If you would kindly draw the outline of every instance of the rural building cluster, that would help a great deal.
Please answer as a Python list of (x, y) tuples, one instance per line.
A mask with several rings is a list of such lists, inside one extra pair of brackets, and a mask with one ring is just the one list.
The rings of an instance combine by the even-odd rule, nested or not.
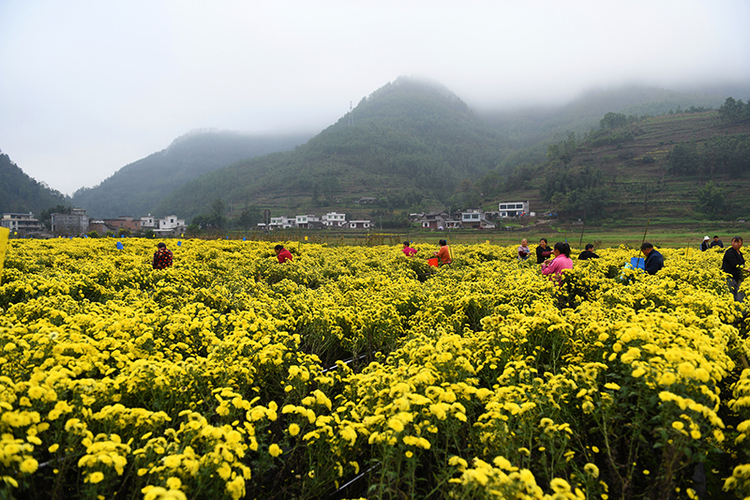
[[(503, 202), (498, 204), (498, 211), (487, 211), (476, 209), (457, 212), (451, 214), (445, 211), (414, 213), (409, 214), (409, 221), (418, 225), (425, 229), (439, 230), (454, 229), (496, 229), (498, 219), (516, 218), (535, 214), (529, 212), (529, 201), (521, 202)], [(324, 215), (307, 214), (288, 216), (271, 217), (269, 222), (257, 224), (259, 228), (268, 230), (294, 228), (315, 229), (335, 228), (356, 229), (370, 229), (376, 227), (372, 220), (358, 219), (346, 220), (346, 214), (335, 212), (329, 212)], [(362, 198), (356, 203), (370, 203), (376, 198)]]
[[(86, 213), (86, 209), (76, 208), (67, 213), (52, 213), (50, 222), (52, 234), (56, 236), (78, 236), (93, 232), (102, 235), (150, 231), (155, 235), (164, 237), (181, 235), (187, 228), (185, 220), (172, 215), (159, 219), (150, 214), (139, 219), (129, 216), (123, 216), (113, 219), (91, 219)], [(422, 228), (434, 230), (461, 229), (496, 229), (498, 219), (516, 218), (535, 214), (529, 211), (529, 201), (523, 202), (503, 202), (498, 205), (498, 211), (487, 211), (476, 209), (452, 213), (442, 211), (410, 214), (409, 218), (412, 223), (419, 224)], [(308, 214), (289, 216), (270, 217), (269, 223), (258, 223), (258, 229), (270, 230), (296, 228), (305, 229), (324, 229), (328, 228), (369, 230), (375, 228), (375, 224), (369, 219), (347, 219), (345, 213), (329, 212), (324, 215)], [(44, 233), (43, 224), (31, 213), (3, 213), (0, 226), (8, 228), (15, 235), (21, 236), (38, 235)]]
[[(184, 232), (187, 227), (184, 219), (179, 219), (175, 214), (159, 219), (154, 217), (150, 214), (139, 219), (129, 216), (122, 216), (115, 219), (91, 219), (87, 214), (85, 209), (75, 208), (68, 213), (52, 213), (50, 219), (50, 232), (56, 236), (78, 236), (94, 232), (100, 235), (113, 234), (119, 234), (124, 231), (137, 232), (151, 230), (155, 235), (166, 236), (178, 235)], [(8, 228), (15, 235), (21, 236), (38, 235), (44, 233), (44, 228), (41, 222), (31, 213), (4, 213), (0, 222), (0, 226)]]

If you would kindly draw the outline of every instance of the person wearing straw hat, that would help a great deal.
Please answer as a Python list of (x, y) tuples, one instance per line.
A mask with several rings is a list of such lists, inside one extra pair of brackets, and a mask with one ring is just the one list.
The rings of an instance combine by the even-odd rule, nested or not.
[(705, 251), (709, 249), (710, 236), (706, 235), (703, 240), (700, 246), (701, 251)]

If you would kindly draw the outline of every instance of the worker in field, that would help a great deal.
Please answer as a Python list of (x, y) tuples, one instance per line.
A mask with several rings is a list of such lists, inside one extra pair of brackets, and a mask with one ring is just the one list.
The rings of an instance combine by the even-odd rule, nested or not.
[(537, 264), (541, 264), (550, 257), (554, 250), (548, 247), (548, 243), (546, 238), (541, 238), (538, 245), (536, 249)]
[(417, 252), (417, 250), (411, 247), (409, 241), (404, 241), (403, 243), (403, 247), (402, 251), (406, 256), (411, 257), (415, 256)]
[(600, 257), (593, 251), (594, 249), (594, 245), (589, 243), (585, 246), (585, 250), (579, 254), (578, 259), (579, 260), (580, 260), (596, 259)]
[(524, 238), (521, 243), (517, 250), (518, 260), (523, 261), (527, 260), (530, 254), (530, 249), (528, 246), (528, 240)]
[(727, 279), (727, 284), (734, 297), (735, 301), (740, 302), (744, 302), (744, 295), (739, 290), (741, 283), (744, 278), (744, 273), (750, 272), (745, 266), (745, 260), (740, 250), (743, 244), (743, 240), (741, 236), (736, 236), (732, 238), (731, 247), (725, 251), (722, 263), (722, 271), (730, 275)]
[(541, 265), (542, 274), (549, 276), (549, 279), (555, 281), (559, 284), (564, 270), (571, 270), (573, 267), (573, 263), (570, 257), (571, 250), (569, 244), (564, 242), (557, 242), (552, 251), (553, 257), (551, 260), (543, 261)]
[(437, 256), (440, 266), (444, 265), (448, 265), (452, 263), (452, 259), (450, 250), (447, 241), (444, 239), (439, 240), (440, 249), (436, 252), (433, 253), (433, 255)]
[(700, 250), (703, 252), (709, 249), (710, 247), (710, 239), (708, 235), (706, 235), (703, 240), (700, 246)]
[(292, 261), (293, 259), (291, 252), (289, 250), (285, 249), (283, 245), (279, 244), (275, 246), (274, 250), (276, 254), (279, 263), (284, 263), (288, 261)]
[(664, 267), (664, 259), (661, 253), (655, 249), (652, 243), (648, 242), (644, 242), (641, 246), (641, 252), (645, 255), (644, 267), (646, 272), (651, 275), (655, 274)]
[(165, 243), (161, 242), (157, 244), (157, 251), (153, 254), (152, 265), (153, 269), (164, 269), (172, 266), (173, 262), (173, 255), (171, 251), (167, 248)]
[(724, 246), (722, 241), (717, 234), (716, 234), (710, 244), (710, 248), (716, 247), (723, 248)]

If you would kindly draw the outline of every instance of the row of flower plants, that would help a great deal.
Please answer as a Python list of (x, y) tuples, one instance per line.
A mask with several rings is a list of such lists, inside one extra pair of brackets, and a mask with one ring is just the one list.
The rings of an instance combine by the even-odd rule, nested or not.
[(4, 498), (85, 499), (122, 498), (322, 498), (700, 498), (750, 497), (750, 351), (744, 305), (733, 301), (720, 268), (722, 253), (664, 249), (665, 267), (654, 277), (624, 266), (637, 252), (624, 247), (600, 250), (601, 259), (576, 262), (559, 287), (547, 279), (533, 262), (517, 262), (515, 248), (482, 244), (453, 247), (454, 265), (435, 269), (425, 262), (435, 247), (419, 244), (417, 258), (406, 258), (397, 246), (333, 247), (317, 244), (290, 244), (294, 261), (278, 265), (270, 242), (185, 240), (173, 245), (174, 267), (156, 272), (149, 267), (154, 241), (129, 239), (121, 250), (109, 240), (12, 240), (0, 283), (0, 495)]

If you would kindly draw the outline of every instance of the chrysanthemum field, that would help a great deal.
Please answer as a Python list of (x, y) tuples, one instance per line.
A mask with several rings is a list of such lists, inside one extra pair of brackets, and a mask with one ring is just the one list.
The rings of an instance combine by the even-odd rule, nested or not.
[[(637, 252), (625, 248), (600, 250), (601, 260), (577, 261), (560, 289), (541, 275), (536, 264), (516, 262), (514, 246), (453, 245), (454, 263), (450, 268), (431, 269), (422, 258), (408, 259), (397, 246), (345, 247), (292, 243), (293, 263), (277, 264), (271, 242), (173, 240), (174, 267), (159, 272), (150, 269), (154, 240), (126, 239), (120, 251), (112, 239), (13, 240), (8, 249), (0, 293), (0, 497), (42, 499), (285, 498), (613, 498), (750, 498), (750, 372), (745, 365), (750, 349), (742, 306), (733, 302), (720, 269), (722, 253), (662, 249), (667, 266), (654, 277), (622, 268)], [(424, 258), (438, 247), (416, 245)]]

